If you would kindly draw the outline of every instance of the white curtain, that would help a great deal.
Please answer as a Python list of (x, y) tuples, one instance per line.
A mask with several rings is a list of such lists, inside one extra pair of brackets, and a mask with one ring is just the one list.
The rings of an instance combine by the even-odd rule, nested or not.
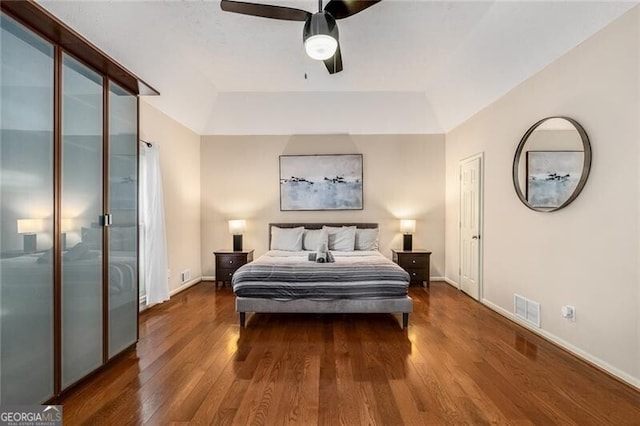
[(142, 258), (141, 265), (144, 274), (141, 281), (145, 284), (147, 306), (169, 300), (168, 266), (163, 193), (159, 158), (159, 153), (157, 145), (148, 146), (145, 142), (142, 148), (140, 175), (140, 199), (142, 238), (141, 250)]

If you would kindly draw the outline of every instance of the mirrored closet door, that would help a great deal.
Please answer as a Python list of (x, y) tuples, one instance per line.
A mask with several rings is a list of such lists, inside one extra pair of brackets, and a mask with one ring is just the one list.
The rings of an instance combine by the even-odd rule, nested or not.
[(109, 199), (111, 223), (108, 228), (109, 236), (109, 279), (111, 283), (119, 282), (118, 288), (110, 288), (109, 295), (109, 357), (114, 356), (137, 340), (137, 328), (130, 327), (131, 322), (137, 322), (139, 300), (138, 293), (138, 271), (137, 267), (138, 251), (137, 226), (138, 220), (138, 152), (139, 145), (137, 135), (137, 99), (112, 82), (109, 89)]
[(138, 88), (133, 88), (131, 75), (89, 44), (78, 47), (83, 41), (32, 2), (1, 2), (0, 50), (0, 405), (39, 404), (56, 401), (61, 394), (112, 359), (135, 345), (138, 337)]
[(62, 80), (62, 128), (61, 219), (62, 271), (61, 275), (62, 307), (62, 388), (67, 387), (101, 365), (103, 361), (103, 349), (102, 340), (95, 337), (103, 334), (103, 228), (99, 222), (104, 211), (102, 194), (103, 180), (103, 77), (67, 55), (63, 55)]
[(18, 404), (45, 400), (54, 394), (54, 258), (52, 254), (53, 243), (54, 135), (54, 46), (3, 14), (0, 21), (0, 289), (0, 404)]

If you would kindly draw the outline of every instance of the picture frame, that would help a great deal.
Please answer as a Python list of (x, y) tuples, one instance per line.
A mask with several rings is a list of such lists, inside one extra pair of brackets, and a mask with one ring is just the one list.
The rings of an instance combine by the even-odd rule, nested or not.
[(554, 209), (560, 207), (571, 197), (579, 183), (582, 173), (584, 161), (584, 151), (526, 151), (526, 176), (527, 180), (526, 191), (526, 199), (533, 208)]
[(363, 154), (319, 154), (317, 155), (283, 155), (279, 156), (280, 194), (280, 211), (363, 210)]

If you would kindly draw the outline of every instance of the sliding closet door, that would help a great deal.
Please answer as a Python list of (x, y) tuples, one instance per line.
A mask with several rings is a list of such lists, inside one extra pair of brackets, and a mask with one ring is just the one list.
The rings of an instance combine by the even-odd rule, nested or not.
[(137, 203), (138, 189), (138, 151), (137, 124), (137, 98), (111, 82), (109, 89), (109, 170), (108, 207), (112, 222), (108, 228), (109, 236), (108, 270), (109, 302), (109, 358), (115, 355), (137, 341), (138, 291), (137, 238), (138, 208)]
[(52, 249), (53, 235), (54, 59), (54, 49), (51, 45), (3, 14), (0, 19), (0, 278), (0, 405), (42, 402), (54, 395), (54, 318), (53, 314), (54, 274)]
[(101, 365), (103, 360), (103, 341), (101, 337), (103, 332), (103, 299), (102, 288), (103, 276), (102, 227), (99, 222), (103, 211), (103, 105), (103, 78), (69, 56), (64, 55), (62, 73), (62, 155), (61, 220), (63, 253), (62, 260), (62, 389), (67, 387)]

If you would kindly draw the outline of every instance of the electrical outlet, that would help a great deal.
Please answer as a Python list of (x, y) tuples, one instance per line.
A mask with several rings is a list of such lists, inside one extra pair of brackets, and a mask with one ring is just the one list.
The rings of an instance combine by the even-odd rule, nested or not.
[(184, 283), (190, 280), (191, 278), (191, 274), (190, 269), (186, 269), (182, 271), (181, 272), (181, 282)]
[(572, 321), (575, 321), (575, 308), (576, 307), (568, 305), (564, 305), (561, 310), (562, 314), (563, 317)]

